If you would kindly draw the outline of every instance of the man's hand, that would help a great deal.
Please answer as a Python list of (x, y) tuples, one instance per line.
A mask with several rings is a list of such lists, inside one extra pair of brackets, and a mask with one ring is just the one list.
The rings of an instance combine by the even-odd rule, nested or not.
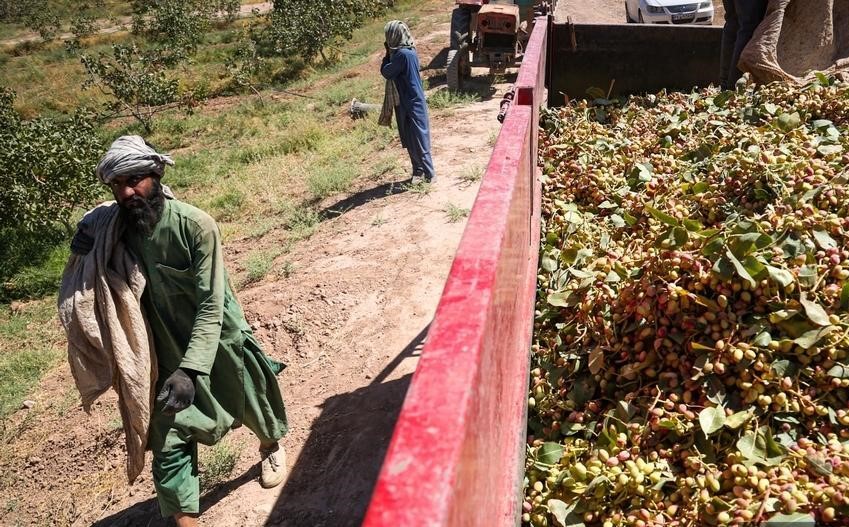
[(162, 412), (166, 415), (174, 415), (178, 412), (187, 408), (192, 404), (195, 394), (194, 379), (181, 369), (178, 369), (167, 378), (157, 398), (159, 402), (165, 402)]

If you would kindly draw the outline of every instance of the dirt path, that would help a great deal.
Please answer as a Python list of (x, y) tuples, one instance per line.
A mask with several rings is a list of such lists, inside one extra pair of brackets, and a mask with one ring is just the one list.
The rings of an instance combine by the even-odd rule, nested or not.
[[(483, 173), (499, 126), (495, 118), (505, 83), (491, 89), (482, 102), (431, 112), (433, 151), (438, 180), (429, 193), (409, 191), (400, 180), (365, 183), (351, 195), (324, 203), (327, 219), (310, 239), (302, 242), (284, 258), (295, 264), (289, 278), (261, 283), (238, 294), (249, 320), (269, 354), (289, 365), (280, 378), (291, 429), (284, 441), (291, 473), (283, 487), (270, 491), (259, 488), (254, 439), (243, 428), (228, 435), (230, 443), (243, 450), (227, 483), (202, 499), (204, 527), (261, 526), (351, 526), (361, 523), (372, 488), (466, 220), (451, 222), (445, 211), (449, 204), (459, 209), (471, 209), (480, 182), (466, 182), (470, 175)], [(56, 525), (137, 526), (165, 526), (155, 502), (149, 469), (132, 488), (122, 481), (124, 453), (113, 396), (98, 401), (91, 419), (71, 404), (64, 415), (26, 431), (14, 447), (30, 453), (12, 472), (25, 475), (23, 493), (40, 499), (15, 498), (14, 511), (0, 512), (0, 524), (43, 525), (50, 517)], [(444, 86), (444, 60), (451, 0), (440, 0), (412, 27), (424, 72), (434, 90)], [(46, 379), (36, 397), (36, 404), (50, 406), (52, 400), (75, 397), (65, 366)], [(237, 243), (224, 247), (231, 266), (239, 253), (258, 248)], [(90, 501), (71, 502), (63, 497), (71, 489), (90, 489)], [(405, 153), (397, 143), (392, 146), (403, 167), (408, 165)], [(375, 53), (368, 68), (378, 68), (382, 53)], [(476, 84), (482, 89), (488, 85), (482, 76)], [(19, 412), (17, 426), (27, 417)]]
[[(559, 0), (555, 14), (555, 20), (565, 22), (569, 17), (575, 23), (626, 23), (625, 15), (624, 0)], [(724, 12), (721, 0), (714, 0), (715, 15), (713, 25), (720, 25), (724, 24)]]

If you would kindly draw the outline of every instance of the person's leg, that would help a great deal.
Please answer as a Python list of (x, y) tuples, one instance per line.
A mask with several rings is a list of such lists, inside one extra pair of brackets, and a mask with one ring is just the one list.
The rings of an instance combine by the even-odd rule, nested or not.
[(738, 31), (738, 21), (735, 6), (735, 0), (723, 0), (723, 5), (725, 9), (725, 24), (723, 29), (720, 62), (720, 85), (722, 89), (729, 89), (729, 80), (733, 55), (735, 46), (735, 42)]
[(152, 445), (153, 455), (152, 474), (162, 516), (174, 516), (180, 527), (196, 525), (193, 517), (199, 513), (199, 483), (197, 466), (197, 444), (193, 441), (185, 441), (175, 430), (171, 430), (167, 433), (163, 446)]
[(175, 522), (177, 527), (198, 527), (198, 522), (196, 516), (181, 513), (177, 513), (179, 514), (174, 515)]
[(755, 30), (764, 17), (767, 5), (767, 0), (734, 0), (736, 12), (738, 20), (738, 30), (735, 42), (732, 58), (731, 68), (729, 76), (729, 84), (731, 88), (742, 75), (742, 73), (737, 66), (743, 50), (750, 40)]
[(277, 383), (275, 370), (253, 337), (249, 336), (244, 341), (244, 367), (245, 401), (243, 424), (255, 434), (260, 442), (259, 452), (262, 464), (261, 484), (267, 488), (277, 486), (286, 478), (286, 464), (285, 451), (280, 447), (278, 442), (285, 434), (288, 428), (284, 403)]

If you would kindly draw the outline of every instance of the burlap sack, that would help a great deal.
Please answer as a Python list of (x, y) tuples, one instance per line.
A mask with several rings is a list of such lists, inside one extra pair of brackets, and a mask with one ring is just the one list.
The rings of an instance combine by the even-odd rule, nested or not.
[(761, 83), (782, 80), (803, 84), (811, 81), (817, 71), (849, 79), (849, 0), (770, 0), (765, 17), (741, 55), (739, 65), (740, 70), (751, 74), (754, 81)]

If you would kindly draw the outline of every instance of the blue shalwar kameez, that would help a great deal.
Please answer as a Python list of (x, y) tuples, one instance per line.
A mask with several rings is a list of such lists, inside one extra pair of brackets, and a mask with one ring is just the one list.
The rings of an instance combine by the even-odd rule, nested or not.
[(393, 51), (384, 58), (381, 68), (381, 73), (385, 79), (394, 81), (399, 97), (399, 105), (395, 107), (396, 118), (402, 145), (406, 148), (411, 160), (414, 176), (422, 176), (427, 180), (432, 180), (435, 174), (431, 153), (429, 120), (426, 99), (419, 71), (419, 62), (415, 49), (403, 47)]

